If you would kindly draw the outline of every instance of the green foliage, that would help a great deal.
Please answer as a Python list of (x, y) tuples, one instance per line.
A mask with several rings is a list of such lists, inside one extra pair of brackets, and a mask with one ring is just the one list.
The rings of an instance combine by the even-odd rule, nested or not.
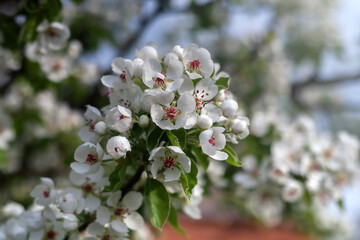
[(126, 170), (127, 166), (122, 164), (118, 164), (112, 173), (110, 174), (109, 179), (110, 185), (105, 187), (104, 191), (108, 191), (111, 192), (119, 190), (124, 183), (125, 181)]
[(25, 22), (21, 29), (18, 39), (18, 43), (25, 42), (34, 41), (37, 35), (36, 29), (39, 24), (46, 19), (50, 22), (59, 21), (61, 13), (62, 5), (60, 0), (48, 0), (44, 1), (36, 0), (26, 0), (24, 6), (25, 10), (27, 14)]
[(181, 128), (177, 130), (167, 131), (166, 132), (167, 136), (172, 145), (180, 147), (182, 149), (184, 149), (186, 146), (186, 133), (185, 129)]
[(237, 167), (241, 167), (242, 165), (242, 164), (238, 158), (237, 154), (236, 153), (232, 147), (231, 147), (228, 143), (222, 151), (228, 154), (228, 158), (225, 160), (232, 165)]
[(200, 147), (198, 146), (192, 145), (191, 148), (193, 154), (196, 158), (197, 162), (200, 163), (205, 170), (208, 168), (209, 164), (209, 160), (207, 155), (203, 153)]
[(229, 87), (228, 82), (229, 84), (229, 78), (226, 77), (222, 77), (218, 79), (215, 83), (218, 87), (218, 89), (219, 91), (223, 89), (227, 89)]
[(106, 41), (116, 45), (116, 42), (114, 38), (111, 30), (106, 20), (99, 16), (91, 14), (84, 14), (79, 16), (75, 19), (74, 19), (70, 26), (71, 36), (72, 39), (77, 39), (82, 43), (85, 50), (92, 50), (90, 51), (96, 50), (103, 41)]
[(164, 131), (157, 126), (151, 121), (149, 125), (149, 128), (147, 134), (147, 139), (146, 146), (149, 152), (150, 152), (156, 147), (157, 147), (163, 134), (164, 134)]
[(150, 218), (151, 223), (157, 228), (161, 230), (167, 219), (170, 213), (170, 198), (168, 193), (162, 183), (154, 179), (148, 178), (145, 184), (144, 194), (146, 206), (148, 210)]
[(181, 227), (178, 221), (178, 218), (177, 213), (173, 206), (171, 206), (169, 215), (168, 220), (168, 221), (173, 228), (179, 232), (185, 235), (186, 235), (186, 233)]
[(197, 183), (197, 179), (198, 169), (196, 164), (192, 159), (191, 162), (191, 169), (189, 173), (185, 172), (182, 168), (181, 171), (182, 171), (181, 176), (181, 182), (186, 196), (190, 199), (191, 197), (193, 188), (195, 187)]

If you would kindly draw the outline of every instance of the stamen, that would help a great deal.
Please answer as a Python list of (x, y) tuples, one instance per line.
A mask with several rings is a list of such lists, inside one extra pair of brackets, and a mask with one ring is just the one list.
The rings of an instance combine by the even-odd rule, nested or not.
[(207, 141), (213, 146), (215, 146), (215, 138), (213, 137)]
[(88, 154), (86, 160), (87, 163), (91, 164), (95, 164), (97, 161), (96, 157), (92, 154)]
[(171, 167), (171, 170), (174, 170), (174, 168), (176, 165), (176, 164), (175, 160), (171, 157), (166, 157), (164, 161), (164, 166), (165, 168), (169, 168), (170, 169)]

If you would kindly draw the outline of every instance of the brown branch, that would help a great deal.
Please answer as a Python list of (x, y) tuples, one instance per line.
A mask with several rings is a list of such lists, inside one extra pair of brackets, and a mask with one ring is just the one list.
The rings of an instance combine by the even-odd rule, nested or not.
[(301, 105), (303, 105), (301, 102), (300, 96), (302, 92), (305, 89), (311, 87), (326, 87), (335, 86), (339, 84), (342, 84), (350, 82), (359, 81), (360, 79), (360, 73), (356, 73), (354, 74), (350, 74), (337, 76), (333, 78), (325, 79), (318, 78), (318, 77), (314, 75), (310, 77), (305, 81), (303, 82), (293, 83), (291, 87), (291, 98), (297, 103)]

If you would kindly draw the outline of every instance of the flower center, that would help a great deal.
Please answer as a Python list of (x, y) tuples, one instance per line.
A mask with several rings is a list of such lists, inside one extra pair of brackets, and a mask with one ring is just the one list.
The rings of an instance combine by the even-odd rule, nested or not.
[(166, 89), (166, 85), (165, 78), (166, 75), (164, 73), (160, 73), (164, 76), (163, 78), (159, 77), (157, 77), (154, 79), (155, 85), (155, 87), (161, 87), (162, 89)]
[(164, 109), (165, 111), (164, 119), (171, 119), (169, 120), (174, 121), (179, 113), (181, 113), (174, 107), (169, 107)]
[(293, 188), (294, 189), (292, 189), (288, 192), (289, 196), (294, 196), (297, 192), (297, 190)]
[(119, 105), (126, 107), (126, 108), (130, 108), (130, 104), (128, 99), (120, 99), (119, 101)]
[(190, 70), (195, 71), (199, 70), (200, 66), (200, 62), (197, 58), (197, 60), (195, 60), (189, 63), (189, 66)]
[(207, 141), (213, 146), (215, 146), (215, 138), (213, 137)]
[(330, 149), (326, 149), (324, 152), (324, 156), (327, 158), (331, 158), (332, 156), (332, 150)]
[(117, 208), (114, 212), (114, 214), (115, 216), (124, 217), (124, 215), (126, 212), (126, 210), (120, 207), (121, 208)]
[(176, 164), (175, 160), (171, 157), (166, 157), (164, 161), (164, 166), (165, 168), (169, 168), (170, 169), (171, 167), (171, 170), (174, 170), (174, 166), (176, 166)]
[(43, 190), (43, 194), (44, 198), (49, 198), (50, 194), (50, 192), (45, 190), (44, 192)]
[(106, 236), (103, 236), (101, 240), (110, 240), (110, 236), (108, 235), (104, 235)]
[(94, 132), (95, 128), (95, 124), (93, 123), (91, 119), (87, 121), (87, 125), (89, 126), (89, 130), (90, 132)]
[(119, 118), (119, 120), (122, 120), (126, 117), (124, 115), (120, 115)]
[(126, 74), (124, 70), (121, 75), (120, 73), (120, 78), (122, 81), (126, 81)]
[(81, 188), (83, 191), (88, 193), (92, 192), (92, 186), (88, 183), (86, 183), (82, 185)]
[(53, 38), (57, 36), (57, 34), (56, 30), (52, 28), (48, 28), (47, 32), (50, 37)]
[(57, 62), (52, 66), (54, 67), (52, 67), (55, 72), (59, 71), (59, 69), (60, 71), (62, 67), (60, 63), (58, 62)]
[(96, 157), (92, 154), (88, 154), (86, 160), (87, 163), (91, 164), (95, 164), (97, 161)]
[(48, 239), (54, 239), (56, 235), (56, 232), (52, 230), (51, 230), (47, 232), (46, 235)]

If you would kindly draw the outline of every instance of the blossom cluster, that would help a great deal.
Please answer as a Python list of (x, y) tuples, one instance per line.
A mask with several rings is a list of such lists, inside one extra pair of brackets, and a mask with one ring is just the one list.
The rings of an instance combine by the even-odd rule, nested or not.
[(92, 62), (79, 62), (77, 60), (82, 50), (82, 45), (79, 41), (75, 40), (68, 41), (70, 37), (70, 32), (68, 28), (65, 24), (58, 22), (49, 23), (49, 22), (45, 20), (36, 28), (38, 35), (36, 41), (31, 43), (27, 43), (25, 49), (25, 57), (32, 61), (39, 63), (42, 71), (51, 82), (60, 82), (72, 75), (80, 79), (83, 84), (92, 84), (96, 81), (97, 73), (97, 67)]
[(227, 74), (219, 71), (219, 65), (214, 63), (208, 51), (193, 44), (183, 48), (176, 46), (163, 57), (159, 57), (157, 50), (154, 46), (148, 45), (137, 51), (134, 61), (120, 57), (113, 60), (112, 65), (113, 75), (102, 76), (101, 81), (106, 88), (110, 104), (100, 110), (88, 104), (85, 114), (86, 125), (80, 129), (79, 136), (84, 143), (76, 148), (69, 177), (73, 186), (62, 189), (56, 188), (54, 182), (49, 178), (41, 178), (42, 183), (35, 187), (31, 194), (35, 199), (34, 207), (9, 220), (0, 229), (0, 239), (24, 239), (28, 236), (32, 239), (64, 239), (65, 236), (72, 237), (80, 233), (88, 239), (127, 239), (131, 231), (140, 231), (144, 226), (143, 211), (138, 211), (145, 201), (150, 220), (154, 226), (161, 229), (166, 220), (175, 225), (173, 211), (181, 210), (193, 218), (200, 218), (201, 214), (198, 207), (202, 199), (202, 168), (206, 168), (210, 161), (225, 161), (236, 166), (240, 166), (239, 160), (228, 142), (237, 142), (249, 134), (249, 120), (242, 115), (237, 103), (228, 89), (229, 79)]
[[(276, 113), (276, 109), (269, 109), (253, 116), (252, 132), (263, 139), (274, 138), (265, 145), (269, 147), (269, 153), (261, 156), (250, 152), (242, 158), (243, 164), (243, 170), (235, 174), (233, 180), (241, 187), (237, 189), (239, 195), (244, 199), (247, 208), (267, 225), (274, 225), (280, 222), (284, 213), (286, 203), (300, 204), (305, 203), (310, 203), (323, 205), (329, 202), (341, 202), (342, 190), (352, 182), (357, 172), (357, 163), (359, 156), (360, 145), (357, 138), (343, 131), (333, 135), (321, 132), (316, 129), (314, 121), (309, 117), (301, 115), (291, 122), (286, 117)], [(255, 129), (261, 123), (262, 127)]]
[[(60, 140), (61, 136), (74, 135), (73, 132), (83, 125), (84, 121), (80, 112), (72, 109), (65, 102), (57, 100), (55, 94), (52, 90), (47, 90), (35, 92), (31, 85), (25, 82), (20, 82), (12, 85), (4, 95), (0, 99), (0, 119), (2, 123), (0, 130), (0, 152), (4, 152), (0, 166), (1, 171), (16, 173), (21, 167), (21, 163), (23, 159), (30, 163), (28, 167), (38, 172), (42, 172), (60, 166), (64, 166), (61, 163), (65, 151), (60, 152), (61, 144)], [(52, 158), (52, 162), (47, 160)], [(43, 143), (46, 139), (46, 144)]]

